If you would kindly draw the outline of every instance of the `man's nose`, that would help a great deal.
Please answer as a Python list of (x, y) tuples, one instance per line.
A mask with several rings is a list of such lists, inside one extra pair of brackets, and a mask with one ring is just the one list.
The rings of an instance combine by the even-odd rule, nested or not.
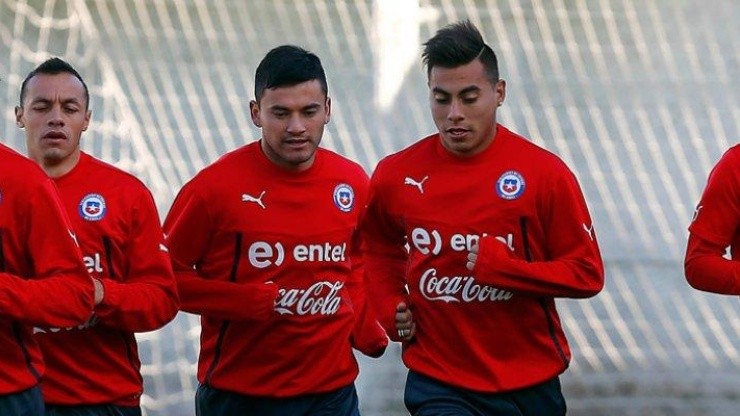
[(464, 119), (464, 114), (462, 111), (462, 106), (459, 100), (453, 100), (450, 105), (448, 115), (448, 119), (453, 122), (458, 121)]
[(55, 106), (50, 110), (48, 122), (49, 126), (59, 127), (64, 125), (64, 120), (62, 116), (63, 113), (61, 107)]
[(302, 133), (306, 130), (305, 123), (303, 119), (300, 115), (294, 115), (290, 117), (288, 123), (287, 130), (290, 134), (297, 135)]

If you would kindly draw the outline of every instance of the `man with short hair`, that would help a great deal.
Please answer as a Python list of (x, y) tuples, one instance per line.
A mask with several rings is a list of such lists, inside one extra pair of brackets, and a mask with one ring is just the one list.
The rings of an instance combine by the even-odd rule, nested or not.
[(603, 287), (603, 268), (590, 215), (575, 177), (559, 158), (496, 122), (496, 110), (505, 102), (506, 82), (499, 78), (497, 58), (474, 25), (467, 21), (441, 28), (424, 46), (423, 58), (427, 68), (431, 112), (438, 132), (381, 161), (372, 176), (366, 217), (362, 225), (370, 299), (376, 303), (379, 320), (393, 340), (403, 342), (403, 361), (409, 368), (404, 401), (410, 413), (417, 416), (446, 415), (564, 415), (566, 407), (557, 376), (569, 366), (570, 352), (555, 306), (555, 297), (581, 298), (596, 295)]
[(252, 121), (262, 131), (262, 138), (227, 154), (198, 173), (178, 194), (164, 224), (178, 281), (183, 310), (201, 315), (201, 346), (198, 368), (199, 387), (196, 396), (196, 414), (203, 416), (234, 415), (285, 416), (354, 416), (359, 414), (357, 393), (353, 384), (359, 370), (351, 347), (371, 356), (382, 355), (388, 340), (365, 302), (363, 266), (356, 229), (366, 198), (368, 177), (358, 164), (319, 146), (325, 126), (330, 121), (331, 105), (325, 73), (317, 55), (287, 44), (270, 50), (255, 70), (255, 100), (250, 103)]
[(174, 318), (178, 310), (176, 286), (156, 207), (149, 191), (138, 179), (81, 151), (80, 136), (88, 127), (91, 115), (88, 88), (79, 73), (68, 63), (58, 58), (51, 58), (38, 66), (23, 80), (16, 115), (17, 124), (25, 130), (28, 153), (55, 182), (67, 212), (74, 225), (85, 263), (95, 285), (95, 308), (93, 316), (84, 324), (64, 327), (39, 326), (34, 330), (47, 364), (47, 372), (43, 380), (43, 391), (47, 416), (141, 415), (140, 400), (143, 390), (135, 333), (158, 329)]

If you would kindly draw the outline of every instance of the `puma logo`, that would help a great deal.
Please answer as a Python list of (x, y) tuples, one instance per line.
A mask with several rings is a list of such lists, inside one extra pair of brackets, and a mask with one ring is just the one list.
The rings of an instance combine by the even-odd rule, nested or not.
[(697, 218), (699, 214), (700, 210), (704, 207), (701, 205), (700, 205), (696, 207), (694, 213), (692, 217), (692, 222), (694, 222)]
[(68, 232), (70, 236), (78, 247), (79, 247), (79, 244), (75, 233), (72, 231), (68, 229)]
[(589, 227), (584, 223), (583, 222), (582, 226), (584, 230), (585, 230), (589, 237), (592, 241), (594, 240), (593, 235), (593, 229), (594, 227), (592, 223), (590, 227)]
[(424, 182), (428, 179), (428, 176), (425, 176), (421, 181), (417, 181), (410, 177), (406, 177), (404, 181), (405, 186), (406, 185), (416, 186), (422, 195), (424, 192), (423, 186)]
[(263, 196), (265, 195), (266, 191), (262, 191), (259, 196), (260, 197), (255, 197), (248, 194), (242, 194), (242, 202), (252, 202), (258, 204), (262, 209), (266, 209), (266, 207), (262, 201)]

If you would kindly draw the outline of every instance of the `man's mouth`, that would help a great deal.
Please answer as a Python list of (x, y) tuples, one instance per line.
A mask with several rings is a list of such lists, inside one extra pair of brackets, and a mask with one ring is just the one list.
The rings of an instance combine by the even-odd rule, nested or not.
[(52, 131), (47, 133), (42, 137), (43, 139), (54, 140), (66, 140), (67, 138), (65, 134), (61, 132)]
[(459, 139), (463, 138), (470, 132), (468, 129), (460, 128), (450, 128), (446, 130), (446, 131), (449, 137), (453, 138), (454, 139)]
[(310, 140), (302, 138), (292, 138), (285, 140), (285, 142), (288, 146), (293, 147), (301, 147), (305, 145), (310, 142)]

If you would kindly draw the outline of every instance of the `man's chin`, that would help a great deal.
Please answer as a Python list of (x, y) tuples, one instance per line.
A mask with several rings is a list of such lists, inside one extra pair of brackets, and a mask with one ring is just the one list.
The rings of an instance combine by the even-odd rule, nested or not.
[(464, 155), (471, 151), (471, 146), (469, 142), (463, 141), (446, 139), (443, 144), (446, 149), (455, 154)]
[(60, 163), (63, 159), (62, 155), (57, 152), (45, 152), (43, 155), (43, 161), (47, 164), (56, 164)]
[(57, 165), (61, 163), (70, 156), (58, 149), (49, 149), (44, 151), (42, 157), (43, 161), (46, 166), (53, 166)]
[(312, 164), (314, 158), (315, 152), (311, 152), (310, 154), (308, 153), (297, 155), (292, 155), (292, 157), (285, 159), (289, 164), (297, 168), (306, 168)]

